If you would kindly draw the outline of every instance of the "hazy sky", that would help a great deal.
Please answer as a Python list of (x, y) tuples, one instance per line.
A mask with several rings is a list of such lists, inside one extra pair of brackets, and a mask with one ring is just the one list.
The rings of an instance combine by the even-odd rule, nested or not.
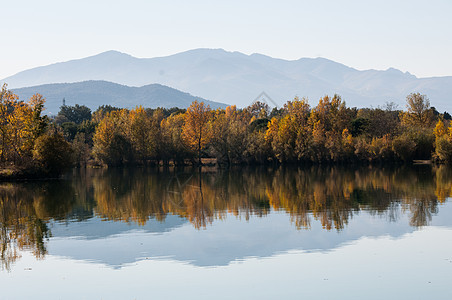
[(230, 0), (226, 1), (178, 0), (155, 1), (149, 0), (106, 1), (86, 0), (69, 1), (57, 0), (5, 0), (0, 3), (2, 38), (0, 42), (0, 79), (26, 69), (56, 62), (85, 57), (109, 50), (117, 50), (138, 57), (164, 56), (195, 48), (218, 48), (250, 54), (255, 52), (286, 59), (297, 59), (303, 57), (325, 57), (358, 69), (385, 69), (393, 67), (410, 72), (419, 77), (452, 75), (452, 0), (409, 1), (381, 0), (375, 1), (355, 0), (345, 1), (284, 1), (262, 1)]

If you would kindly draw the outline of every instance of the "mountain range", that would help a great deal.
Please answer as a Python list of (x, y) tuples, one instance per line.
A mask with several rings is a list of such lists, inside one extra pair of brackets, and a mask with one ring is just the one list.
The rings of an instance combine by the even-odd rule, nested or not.
[(57, 114), (64, 98), (66, 105), (85, 105), (94, 111), (100, 106), (107, 104), (122, 108), (133, 108), (140, 105), (146, 108), (155, 108), (160, 107), (169, 108), (173, 107), (186, 108), (195, 100), (204, 102), (214, 109), (221, 107), (225, 108), (227, 104), (215, 102), (200, 98), (160, 84), (152, 84), (139, 87), (132, 87), (105, 81), (92, 81), (87, 81), (72, 83), (57, 83), (14, 89), (11, 90), (22, 100), (29, 99), (33, 94), (38, 93), (42, 95), (46, 98), (45, 108), (45, 113), (51, 115)]
[(405, 108), (405, 99), (408, 94), (415, 92), (426, 94), (430, 101), (439, 111), (452, 110), (450, 100), (452, 93), (452, 76), (441, 77), (419, 78), (407, 72), (402, 72), (392, 68), (384, 71), (376, 70), (358, 70), (324, 58), (303, 58), (296, 60), (286, 60), (274, 58), (260, 54), (247, 55), (239, 52), (230, 52), (220, 49), (196, 49), (168, 56), (152, 58), (138, 58), (115, 51), (110, 51), (89, 57), (30, 69), (16, 74), (0, 81), (8, 83), (10, 88), (14, 89), (52, 83), (71, 83), (90, 80), (102, 80), (119, 84), (138, 87), (156, 83), (174, 88), (210, 100), (237, 105), (242, 108), (253, 102), (260, 93), (266, 92), (279, 106), (296, 96), (308, 98), (311, 105), (315, 106), (320, 98), (326, 95), (339, 94), (348, 106), (365, 107), (383, 106), (387, 102), (395, 102), (401, 110)]

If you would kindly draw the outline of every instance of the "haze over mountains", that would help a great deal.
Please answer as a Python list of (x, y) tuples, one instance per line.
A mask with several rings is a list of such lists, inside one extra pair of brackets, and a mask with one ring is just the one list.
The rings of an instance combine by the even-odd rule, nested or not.
[(20, 100), (29, 99), (34, 93), (39, 93), (46, 98), (45, 113), (50, 115), (54, 115), (58, 113), (60, 107), (65, 99), (66, 105), (85, 105), (93, 111), (102, 105), (108, 104), (114, 106), (124, 108), (133, 108), (139, 105), (146, 107), (155, 108), (160, 107), (169, 108), (173, 107), (186, 108), (195, 100), (202, 101), (214, 109), (220, 107), (225, 108), (227, 104), (215, 102), (191, 95), (169, 87), (158, 84), (152, 84), (139, 87), (131, 87), (110, 82), (104, 81), (85, 81), (73, 83), (60, 83), (48, 84), (30, 87), (12, 89), (14, 93), (18, 95)]
[(421, 78), (392, 68), (385, 71), (371, 70), (360, 71), (324, 58), (303, 58), (292, 61), (273, 58), (259, 54), (246, 55), (239, 52), (228, 52), (221, 49), (196, 49), (169, 56), (153, 58), (137, 58), (115, 51), (109, 51), (94, 56), (27, 70), (2, 80), (12, 89), (52, 83), (67, 83), (91, 80), (102, 80), (130, 86), (140, 86), (157, 83), (214, 101), (237, 105), (241, 107), (249, 105), (263, 90), (276, 102), (281, 105), (295, 96), (308, 97), (311, 105), (315, 107), (320, 97), (337, 93), (345, 100), (348, 106), (367, 107), (383, 106), (386, 102), (393, 101), (404, 110), (406, 96), (415, 91), (428, 96), (431, 102), (439, 111), (452, 110), (451, 98), (452, 92), (452, 76), (443, 77)]

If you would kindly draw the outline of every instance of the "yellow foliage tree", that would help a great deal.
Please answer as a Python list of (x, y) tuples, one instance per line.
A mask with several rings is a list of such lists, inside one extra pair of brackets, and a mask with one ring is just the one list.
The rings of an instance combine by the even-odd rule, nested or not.
[(45, 99), (39, 94), (32, 95), (28, 104), (18, 100), (18, 96), (7, 90), (7, 86), (3, 85), (0, 95), (0, 157), (1, 163), (9, 160), (16, 164), (21, 164), (31, 160), (33, 147), (36, 139), (43, 133), (47, 125), (47, 117), (41, 115), (44, 105)]
[(447, 134), (447, 131), (443, 120), (439, 120), (436, 125), (434, 129), (434, 133), (436, 138), (442, 137), (443, 136)]
[(214, 118), (211, 119), (209, 128), (211, 129), (211, 153), (217, 158), (217, 162), (222, 163), (234, 163), (243, 161), (243, 155), (246, 149), (246, 142), (247, 130), (246, 126), (248, 122), (246, 118), (241, 118), (235, 106), (228, 106), (225, 110), (219, 109), (215, 110)]
[(7, 89), (7, 85), (5, 83), (2, 87), (0, 94), (0, 135), (1, 133), (0, 141), (1, 142), (0, 149), (0, 158), (1, 162), (5, 162), (8, 158), (10, 152), (11, 146), (11, 138), (10, 133), (11, 127), (9, 121), (9, 116), (11, 113), (9, 108), (18, 100), (17, 96)]
[(422, 95), (419, 93), (413, 93), (408, 95), (406, 99), (407, 105), (406, 103), (407, 110), (406, 112), (402, 112), (400, 117), (403, 125), (408, 126), (427, 127), (431, 126), (434, 119), (433, 111), (430, 108), (430, 102), (426, 95)]
[(185, 122), (183, 126), (183, 137), (186, 142), (186, 144), (198, 153), (198, 161), (201, 165), (201, 152), (211, 139), (211, 136), (209, 128), (209, 121), (211, 117), (211, 110), (209, 105), (206, 106), (203, 102), (194, 101), (187, 110), (185, 114)]
[(105, 115), (96, 128), (96, 131), (93, 137), (93, 153), (96, 158), (108, 165), (119, 165), (129, 160), (132, 154), (130, 142), (127, 138), (127, 123), (129, 114), (127, 110), (124, 109), (119, 111), (111, 111)]
[(129, 112), (128, 129), (127, 135), (128, 135), (136, 153), (138, 159), (144, 160), (151, 156), (152, 151), (155, 147), (154, 142), (151, 136), (153, 132), (151, 124), (151, 119), (147, 116), (146, 112), (142, 106), (140, 106)]
[(183, 136), (182, 130), (184, 123), (185, 118), (185, 114), (180, 113), (171, 115), (167, 118), (162, 120), (160, 125), (162, 133), (162, 152), (163, 160), (166, 161), (173, 159), (175, 163), (183, 163), (184, 159), (193, 156), (189, 152), (184, 141)]

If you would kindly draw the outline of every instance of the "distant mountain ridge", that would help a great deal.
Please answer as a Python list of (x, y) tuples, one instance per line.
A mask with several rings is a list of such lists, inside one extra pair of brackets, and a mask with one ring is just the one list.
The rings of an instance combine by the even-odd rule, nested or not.
[(230, 52), (220, 49), (196, 49), (164, 57), (148, 58), (138, 58), (115, 51), (109, 51), (93, 56), (26, 70), (0, 81), (8, 83), (10, 88), (15, 88), (61, 82), (76, 82), (90, 80), (103, 80), (131, 86), (141, 86), (153, 83), (165, 85), (211, 100), (237, 105), (241, 107), (249, 105), (263, 90), (275, 101), (281, 105), (296, 96), (309, 98), (311, 105), (316, 105), (320, 97), (337, 93), (346, 101), (348, 106), (367, 107), (383, 106), (387, 101), (393, 101), (404, 109), (406, 95), (415, 92), (425, 94), (430, 98), (431, 104), (441, 111), (452, 110), (450, 100), (452, 93), (452, 76), (442, 77), (418, 78), (408, 72), (404, 73), (392, 68), (384, 71), (372, 70), (361, 71), (324, 58), (303, 58), (292, 61), (274, 58), (260, 54), (247, 55), (239, 52)]
[(36, 93), (40, 93), (46, 98), (45, 109), (46, 114), (54, 115), (58, 113), (60, 107), (65, 99), (66, 105), (85, 105), (94, 110), (100, 106), (108, 104), (114, 106), (122, 108), (133, 108), (139, 105), (146, 107), (155, 108), (160, 107), (169, 108), (173, 107), (186, 108), (195, 100), (202, 101), (210, 106), (211, 108), (226, 107), (226, 104), (211, 101), (185, 93), (169, 87), (158, 84), (147, 85), (140, 87), (131, 87), (110, 82), (104, 81), (85, 81), (73, 83), (59, 83), (28, 87), (24, 88), (12, 89), (13, 92), (18, 95), (21, 100), (26, 100)]

